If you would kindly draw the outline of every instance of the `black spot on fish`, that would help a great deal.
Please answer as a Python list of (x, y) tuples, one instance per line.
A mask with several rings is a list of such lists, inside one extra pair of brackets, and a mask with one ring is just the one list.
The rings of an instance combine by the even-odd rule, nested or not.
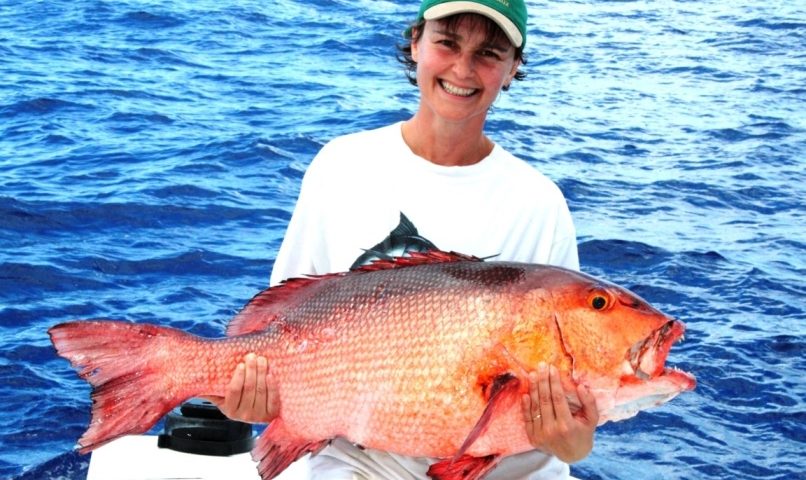
[(506, 372), (480, 384), (485, 400), (489, 401), (493, 397), (503, 390), (511, 381), (517, 381), (517, 378), (513, 374)]
[(409, 219), (401, 212), (399, 224), (385, 239), (358, 257), (351, 267), (353, 269), (369, 264), (376, 260), (390, 260), (394, 258), (404, 256), (408, 253), (413, 252), (426, 252), (439, 249), (434, 244), (425, 238), (419, 235), (417, 229)]
[(445, 265), (444, 271), (455, 278), (485, 286), (497, 286), (520, 282), (525, 278), (525, 272), (523, 268), (517, 266), (473, 263), (452, 263)]

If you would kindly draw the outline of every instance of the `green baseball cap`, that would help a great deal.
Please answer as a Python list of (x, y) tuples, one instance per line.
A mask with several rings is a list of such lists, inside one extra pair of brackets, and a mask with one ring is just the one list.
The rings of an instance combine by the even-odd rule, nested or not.
[(524, 0), (475, 0), (471, 1), (453, 0), (424, 0), (421, 5), (417, 20), (436, 20), (459, 13), (475, 13), (483, 15), (494, 21), (504, 32), (516, 48), (521, 47), (525, 44), (527, 12)]

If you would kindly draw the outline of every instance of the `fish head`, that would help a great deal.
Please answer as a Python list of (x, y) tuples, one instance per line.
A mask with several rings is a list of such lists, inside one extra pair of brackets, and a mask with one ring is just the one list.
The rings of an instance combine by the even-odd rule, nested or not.
[(666, 361), (672, 346), (683, 338), (685, 327), (683, 323), (656, 309), (639, 296), (622, 287), (584, 274), (566, 272), (551, 293), (554, 306), (556, 331), (564, 359), (567, 384), (581, 383), (588, 386), (596, 398), (600, 416), (600, 423), (627, 418), (646, 408), (664, 403), (683, 391), (694, 389), (696, 383), (694, 376), (676, 369), (666, 367)]

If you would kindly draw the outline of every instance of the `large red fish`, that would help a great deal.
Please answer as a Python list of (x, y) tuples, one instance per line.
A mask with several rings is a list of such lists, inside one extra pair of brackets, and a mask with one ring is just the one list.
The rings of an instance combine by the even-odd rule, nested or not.
[(171, 328), (114, 321), (88, 321), (59, 324), (48, 331), (56, 348), (93, 387), (92, 421), (79, 442), (82, 453), (123, 435), (144, 432), (179, 403), (193, 396), (222, 396), (236, 366), (251, 351), (267, 357), (281, 398), (281, 413), (264, 432), (253, 451), (262, 479), (273, 478), (306, 452), (315, 452), (337, 436), (358, 444), (411, 456), (442, 457), (429, 471), (431, 478), (476, 480), (492, 470), (500, 458), (530, 449), (518, 400), (528, 387), (527, 374), (541, 362), (557, 365), (569, 393), (573, 384), (586, 384), (596, 397), (601, 423), (631, 417), (641, 409), (661, 404), (696, 385), (692, 375), (663, 367), (670, 348), (683, 334), (684, 325), (661, 313), (627, 290), (580, 273), (549, 266), (507, 262), (487, 262), (457, 254), (433, 252), (373, 264), (354, 272), (291, 280), (257, 294), (231, 322), (225, 339), (203, 339)]

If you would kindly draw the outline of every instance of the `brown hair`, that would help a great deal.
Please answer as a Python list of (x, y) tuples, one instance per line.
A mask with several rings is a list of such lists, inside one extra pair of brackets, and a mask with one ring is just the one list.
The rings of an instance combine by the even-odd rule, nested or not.
[[(466, 18), (470, 18), (472, 28), (484, 31), (487, 43), (495, 43), (505, 40), (511, 43), (501, 28), (493, 21), (487, 17), (472, 13), (459, 13), (440, 20), (448, 31), (455, 32), (459, 24)], [(404, 66), (407, 78), (412, 85), (417, 85), (416, 74), (417, 65), (412, 56), (411, 42), (418, 42), (422, 35), (426, 20), (421, 20), (411, 25), (405, 32), (404, 36), (408, 41), (397, 46), (398, 50), (397, 58)], [(515, 49), (515, 60), (519, 60), (522, 65), (527, 64), (522, 46)], [(524, 80), (527, 74), (519, 69), (515, 74), (514, 80)], [(509, 85), (505, 85), (501, 88), (505, 91), (509, 89)]]

